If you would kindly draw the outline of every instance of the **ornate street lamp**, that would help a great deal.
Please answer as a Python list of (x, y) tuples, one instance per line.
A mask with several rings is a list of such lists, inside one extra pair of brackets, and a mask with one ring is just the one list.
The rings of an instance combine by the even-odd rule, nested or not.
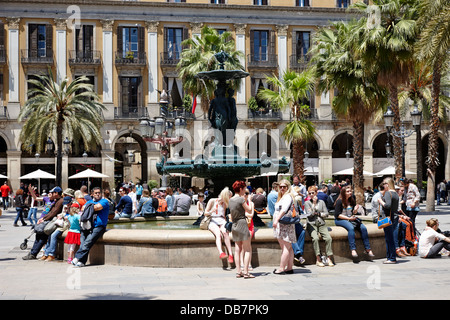
[[(422, 181), (423, 177), (422, 170), (422, 145), (421, 130), (422, 112), (418, 110), (418, 106), (417, 103), (416, 103), (412, 112), (411, 111), (411, 116), (413, 127), (415, 128), (416, 134), (416, 139), (417, 161), (417, 184), (419, 191), (423, 188)], [(414, 103), (411, 99), (411, 104)]]
[[(168, 96), (165, 90), (163, 90), (160, 97), (160, 116), (155, 117), (153, 120), (146, 118), (142, 118), (140, 121), (140, 130), (144, 140), (153, 143), (161, 145), (161, 152), (163, 167), (167, 160), (169, 152), (170, 145), (174, 145), (183, 141), (183, 135), (186, 128), (186, 119), (183, 117), (179, 117), (172, 121), (166, 119), (169, 101)], [(163, 189), (168, 186), (167, 177), (163, 170), (162, 185)], [(175, 136), (171, 135), (175, 132)]]
[(64, 146), (64, 150), (65, 154), (68, 154), (70, 149), (69, 147), (71, 143), (71, 141), (67, 138), (69, 137), (66, 137), (63, 142)]

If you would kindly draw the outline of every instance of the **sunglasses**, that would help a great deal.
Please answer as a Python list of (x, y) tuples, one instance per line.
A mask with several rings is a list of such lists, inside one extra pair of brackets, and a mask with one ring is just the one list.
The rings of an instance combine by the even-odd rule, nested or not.
[(278, 187), (283, 188), (287, 188), (287, 186), (285, 185), (281, 185)]
[(310, 192), (307, 194), (312, 195), (316, 194), (314, 193), (316, 192)]

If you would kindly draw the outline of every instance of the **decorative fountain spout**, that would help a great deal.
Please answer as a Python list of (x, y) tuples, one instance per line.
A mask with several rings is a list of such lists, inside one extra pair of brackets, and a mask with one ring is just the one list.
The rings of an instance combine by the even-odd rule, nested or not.
[(162, 162), (157, 164), (158, 173), (184, 173), (190, 176), (211, 179), (214, 184), (214, 194), (218, 194), (225, 186), (230, 186), (236, 180), (240, 180), (260, 174), (264, 171), (276, 171), (282, 173), (289, 171), (289, 163), (285, 157), (278, 160), (271, 159), (264, 155), (261, 158), (251, 159), (240, 157), (238, 148), (234, 143), (236, 129), (238, 122), (236, 108), (236, 103), (233, 97), (235, 91), (228, 85), (227, 81), (235, 79), (241, 79), (246, 77), (250, 74), (241, 70), (225, 70), (224, 65), (228, 55), (224, 52), (219, 52), (214, 55), (220, 66), (219, 70), (201, 72), (197, 74), (198, 78), (204, 80), (212, 80), (217, 81), (215, 93), (215, 97), (210, 103), (208, 114), (208, 119), (209, 123), (214, 130), (213, 145), (213, 149), (210, 156), (205, 154), (200, 155), (193, 159), (169, 159), (164, 163)]

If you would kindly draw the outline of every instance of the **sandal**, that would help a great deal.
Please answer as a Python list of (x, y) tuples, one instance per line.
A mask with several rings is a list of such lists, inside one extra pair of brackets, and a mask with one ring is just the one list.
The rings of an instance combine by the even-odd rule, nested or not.
[(244, 279), (256, 278), (255, 277), (255, 276), (249, 273), (245, 274), (243, 274)]
[(236, 273), (236, 278), (240, 278), (244, 277), (244, 275), (241, 271), (240, 273)]

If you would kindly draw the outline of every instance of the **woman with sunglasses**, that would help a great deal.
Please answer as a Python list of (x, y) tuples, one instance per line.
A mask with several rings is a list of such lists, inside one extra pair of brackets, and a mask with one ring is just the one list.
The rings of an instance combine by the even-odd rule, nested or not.
[(355, 215), (359, 209), (353, 196), (351, 186), (348, 185), (341, 188), (339, 199), (336, 200), (335, 207), (335, 222), (336, 226), (340, 226), (346, 229), (348, 233), (349, 246), (351, 251), (352, 258), (357, 259), (358, 255), (356, 251), (355, 234), (355, 230), (358, 230), (361, 234), (361, 236), (365, 250), (365, 253), (371, 258), (375, 257), (371, 249), (367, 229)]
[(320, 253), (319, 234), (320, 234), (325, 242), (326, 248), (326, 254), (328, 258), (328, 266), (332, 267), (334, 264), (332, 261), (332, 239), (328, 231), (328, 228), (324, 220), (328, 215), (328, 211), (325, 203), (323, 200), (319, 200), (317, 196), (317, 186), (310, 186), (308, 189), (308, 193), (310, 200), (306, 201), (304, 206), (306, 214), (308, 214), (307, 221), (307, 226), (306, 228), (312, 239), (314, 251), (317, 257), (316, 261), (316, 265), (320, 267), (324, 267), (325, 265), (322, 261)]
[(279, 268), (273, 271), (274, 274), (293, 274), (293, 268), (294, 254), (292, 244), (297, 241), (294, 224), (282, 224), (278, 221), (288, 212), (289, 212), (293, 204), (294, 197), (291, 190), (291, 183), (285, 179), (279, 182), (279, 188), (277, 201), (275, 204), (275, 212), (273, 218), (273, 225), (274, 235), (277, 239), (282, 250)]

